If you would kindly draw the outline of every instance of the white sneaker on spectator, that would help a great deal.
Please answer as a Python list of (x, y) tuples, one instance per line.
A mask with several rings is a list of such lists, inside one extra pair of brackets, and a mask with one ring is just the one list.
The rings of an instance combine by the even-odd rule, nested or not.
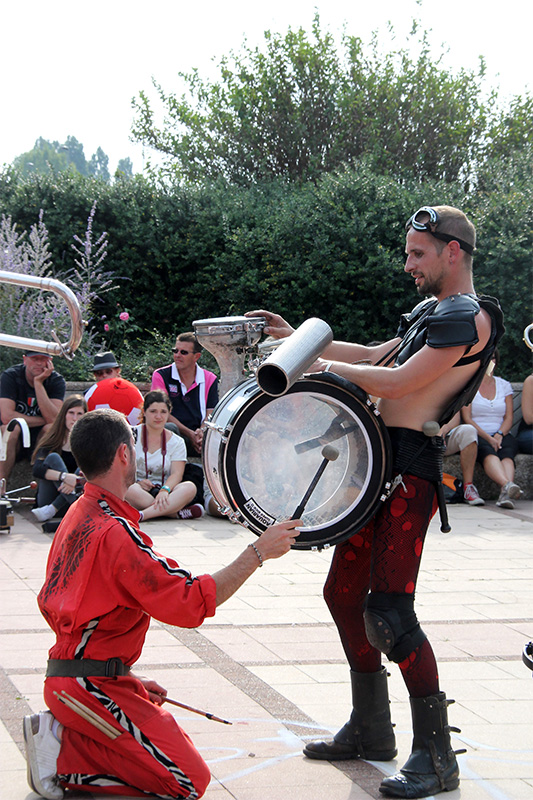
[(51, 519), (55, 516), (57, 512), (55, 507), (51, 504), (40, 507), (36, 507), (31, 509), (32, 513), (36, 518), (39, 522), (43, 522), (47, 521)]
[(465, 502), (471, 505), (484, 505), (484, 500), (480, 496), (477, 489), (473, 483), (469, 484), (464, 484), (464, 498)]
[(496, 503), (497, 506), (510, 509), (514, 509), (514, 504), (510, 498), (507, 488), (508, 484), (502, 487), (499, 497)]
[(64, 789), (58, 784), (57, 771), (57, 759), (59, 755), (61, 745), (52, 732), (52, 725), (55, 719), (50, 712), (46, 711), (24, 717), (23, 728), (27, 757), (27, 779), (32, 790), (47, 800), (61, 800), (64, 796)]
[(197, 503), (190, 506), (185, 507), (177, 512), (177, 517), (180, 519), (186, 519), (199, 518), (203, 516), (205, 512), (204, 508), (201, 504)]
[(504, 489), (506, 489), (508, 496), (513, 500), (519, 499), (522, 495), (522, 491), (520, 487), (515, 483), (510, 481), (505, 485)]

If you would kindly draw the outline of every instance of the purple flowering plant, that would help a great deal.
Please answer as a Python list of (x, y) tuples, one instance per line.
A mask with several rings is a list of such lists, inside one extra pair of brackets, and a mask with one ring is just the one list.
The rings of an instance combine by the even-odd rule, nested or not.
[[(75, 267), (59, 274), (55, 272), (50, 252), (48, 232), (44, 220), (44, 212), (40, 211), (38, 221), (28, 232), (20, 232), (9, 216), (2, 215), (0, 222), (0, 269), (33, 276), (57, 278), (67, 285), (76, 295), (86, 327), (82, 342), (72, 363), (61, 358), (61, 371), (68, 380), (83, 377), (89, 372), (93, 354), (102, 347), (97, 322), (93, 315), (94, 306), (102, 295), (114, 288), (114, 274), (102, 268), (107, 252), (107, 233), (102, 233), (96, 240), (92, 229), (97, 206), (95, 202), (89, 215), (84, 239), (74, 235)], [(67, 341), (70, 334), (70, 318), (68, 309), (62, 299), (53, 293), (18, 286), (4, 285), (0, 294), (0, 315), (2, 319), (2, 330), (6, 333), (34, 339), (52, 340), (54, 334), (62, 341)], [(0, 347), (0, 371), (21, 360), (21, 353), (17, 349)]]

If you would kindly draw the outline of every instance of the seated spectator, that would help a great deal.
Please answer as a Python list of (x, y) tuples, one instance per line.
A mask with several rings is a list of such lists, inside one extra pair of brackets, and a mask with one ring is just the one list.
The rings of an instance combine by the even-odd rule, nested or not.
[(133, 428), (136, 445), (136, 482), (129, 487), (126, 496), (127, 501), (142, 513), (142, 519), (147, 520), (161, 516), (185, 519), (202, 517), (204, 510), (203, 506), (196, 501), (197, 488), (192, 481), (183, 480), (186, 463), (186, 447), (183, 439), (165, 428), (170, 412), (171, 404), (167, 394), (158, 390), (147, 393), (144, 401), (142, 423)]
[(478, 391), (471, 405), (464, 407), (461, 412), (463, 422), (473, 425), (478, 434), (478, 452), (477, 459), (486, 473), (500, 488), (500, 494), (496, 505), (506, 508), (514, 508), (513, 501), (521, 496), (522, 490), (514, 481), (515, 469), (514, 458), (518, 450), (517, 440), (509, 433), (513, 423), (513, 389), (508, 381), (493, 375), (493, 370), (498, 366), (499, 360), (498, 350), (496, 350)]
[(102, 380), (121, 376), (121, 367), (117, 362), (113, 353), (111, 351), (103, 353), (99, 353), (94, 356), (93, 373), (95, 382), (85, 393), (85, 399), (87, 402), (96, 388), (98, 383)]
[(9, 437), (6, 450), (6, 461), (0, 461), (0, 479), (9, 477), (15, 461), (25, 457), (30, 458), (39, 440), (54, 421), (61, 407), (65, 396), (66, 386), (64, 378), (54, 370), (53, 361), (48, 355), (29, 350), (23, 355), (23, 362), (5, 370), (0, 377), (0, 414), (3, 434), (8, 423), (15, 418), (23, 418), (30, 429), (31, 443), (29, 448), (22, 447), (20, 426), (16, 425)]
[(183, 333), (178, 335), (173, 353), (174, 363), (153, 371), (151, 390), (158, 389), (167, 392), (172, 405), (170, 421), (176, 424), (181, 435), (186, 441), (188, 455), (197, 456), (201, 451), (203, 435), (202, 424), (218, 402), (218, 379), (213, 373), (198, 366), (202, 348), (193, 333)]
[(36, 507), (31, 511), (40, 523), (63, 515), (80, 494), (83, 482), (70, 447), (70, 435), (75, 422), (87, 412), (87, 405), (82, 395), (72, 395), (65, 400), (54, 422), (43, 436), (32, 457), (33, 476), (38, 479), (37, 498)]
[(459, 452), (462, 472), (464, 501), (471, 505), (484, 505), (484, 501), (480, 496), (476, 487), (473, 482), (474, 470), (476, 462), (478, 449), (478, 436), (475, 427), (469, 424), (461, 424), (460, 414), (458, 412), (447, 425), (443, 426), (441, 433), (444, 438), (446, 447), (443, 455), (453, 455)]
[(522, 418), (519, 424), (517, 435), (518, 448), (521, 453), (533, 455), (533, 375), (529, 375), (525, 380), (523, 386), (521, 402)]

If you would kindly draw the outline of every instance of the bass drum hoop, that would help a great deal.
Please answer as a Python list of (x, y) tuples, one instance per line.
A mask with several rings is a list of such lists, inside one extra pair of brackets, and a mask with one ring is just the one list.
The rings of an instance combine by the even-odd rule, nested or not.
[[(360, 413), (356, 415), (369, 440), (373, 459), (371, 474), (363, 496), (349, 513), (326, 526), (318, 529), (304, 527), (292, 547), (296, 549), (320, 549), (345, 541), (363, 527), (374, 514), (382, 498), (385, 485), (390, 479), (392, 468), (391, 446), (388, 431), (374, 405), (360, 387), (333, 373), (329, 372), (298, 380), (283, 396), (320, 389), (324, 383), (328, 385), (327, 396), (349, 407), (353, 414), (356, 408)], [(229, 503), (242, 519), (242, 523), (259, 536), (272, 522), (262, 522), (249, 513), (246, 504), (249, 499), (242, 491), (238, 473), (238, 451), (240, 439), (248, 424), (259, 411), (270, 403), (280, 399), (263, 393), (257, 386), (257, 391), (252, 391), (249, 398), (238, 411), (235, 419), (231, 421), (231, 428), (223, 449), (219, 454), (219, 465), (221, 482)], [(296, 497), (295, 506), (300, 499)]]

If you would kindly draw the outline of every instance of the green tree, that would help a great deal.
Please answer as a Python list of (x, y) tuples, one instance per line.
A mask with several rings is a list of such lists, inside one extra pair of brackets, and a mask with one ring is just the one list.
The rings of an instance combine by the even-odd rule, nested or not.
[(110, 180), (109, 165), (109, 158), (102, 149), (101, 147), (98, 147), (97, 151), (91, 158), (88, 164), (87, 170), (89, 175), (107, 182)]
[(68, 168), (68, 156), (66, 152), (62, 150), (58, 142), (50, 142), (40, 137), (36, 141), (34, 147), (29, 151), (15, 158), (13, 163), (16, 169), (21, 170), (24, 174), (37, 173), (45, 173), (51, 171), (60, 171)]
[(115, 178), (128, 179), (133, 178), (133, 164), (130, 158), (127, 157), (119, 160), (115, 174)]
[(167, 169), (181, 179), (196, 181), (223, 178), (241, 185), (277, 176), (292, 180), (315, 178), (344, 164), (355, 164), (363, 156), (371, 159), (377, 171), (398, 176), (454, 181), (468, 177), (486, 127), (486, 112), (481, 100), (484, 65), (482, 61), (477, 72), (462, 69), (455, 75), (430, 56), (426, 34), (412, 28), (420, 51), (414, 60), (403, 48), (383, 54), (376, 35), (367, 49), (359, 38), (344, 33), (339, 50), (330, 32), (323, 32), (316, 14), (311, 34), (290, 28), (284, 36), (266, 31), (264, 49), (243, 46), (241, 52), (221, 59), (219, 81), (202, 80), (197, 70), (180, 76), (187, 90), (181, 97), (153, 82), (165, 112), (165, 122), (158, 126), (152, 101), (144, 91), (133, 102), (136, 115), (132, 131), (135, 139), (168, 156)]

